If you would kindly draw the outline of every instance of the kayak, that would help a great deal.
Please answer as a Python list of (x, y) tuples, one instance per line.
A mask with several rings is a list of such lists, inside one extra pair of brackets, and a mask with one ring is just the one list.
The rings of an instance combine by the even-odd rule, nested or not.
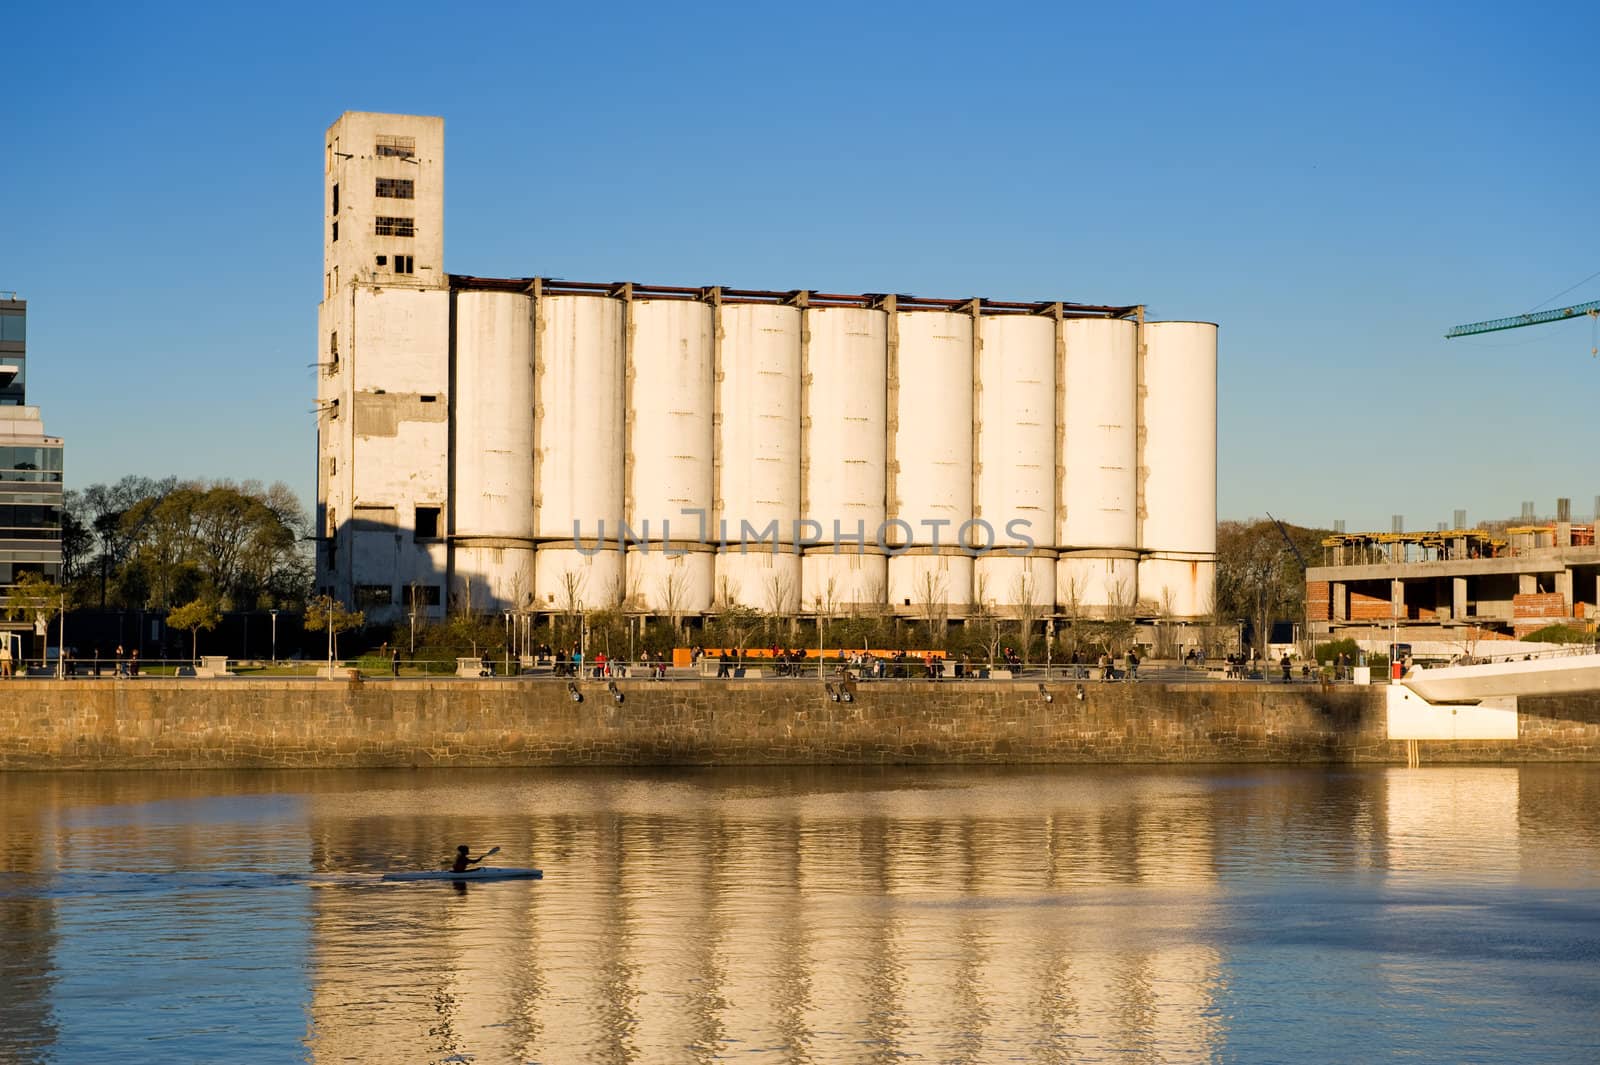
[(501, 867), (484, 867), (458, 873), (449, 870), (433, 871), (405, 871), (385, 873), (381, 878), (385, 881), (451, 881), (460, 882), (529, 879), (542, 879), (542, 870), (533, 868)]

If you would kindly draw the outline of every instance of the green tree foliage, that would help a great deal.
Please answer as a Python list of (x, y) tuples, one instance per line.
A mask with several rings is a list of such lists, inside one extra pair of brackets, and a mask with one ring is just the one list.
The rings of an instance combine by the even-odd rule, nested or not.
[[(448, 663), (459, 657), (488, 655), (497, 660), (505, 653), (507, 635), (502, 616), (472, 612), (453, 614), (440, 623), (421, 623), (416, 631), (415, 658)], [(408, 623), (395, 626), (392, 631), (395, 646), (404, 647), (411, 636)]]
[(1524, 641), (1531, 642), (1570, 644), (1587, 644), (1595, 639), (1594, 634), (1580, 627), (1559, 624), (1555, 624), (1538, 629), (1520, 638)]
[(166, 621), (168, 627), (184, 631), (191, 631), (192, 639), (191, 657), (198, 658), (197, 648), (198, 631), (213, 631), (222, 620), (222, 613), (215, 601), (201, 596), (169, 612)]
[(4, 616), (10, 620), (23, 619), (34, 623), (47, 625), (70, 604), (68, 589), (57, 585), (39, 573), (32, 571), (25, 571), (16, 578), (4, 601)]
[(359, 628), (365, 624), (364, 612), (349, 610), (336, 599), (325, 595), (316, 597), (306, 606), (303, 623), (305, 630), (318, 632), (331, 630), (332, 656), (337, 658), (337, 638), (339, 633)]
[(5, 617), (10, 620), (25, 619), (30, 621), (47, 623), (54, 619), (67, 604), (66, 589), (57, 585), (41, 574), (31, 571), (24, 571), (15, 581), (8, 593), (5, 602)]
[(168, 607), (203, 597), (216, 601), (221, 608), (243, 610), (269, 606), (299, 606), (310, 590), (312, 564), (304, 539), (309, 530), (306, 514), (291, 491), (282, 484), (159, 481), (127, 477), (113, 486), (97, 485), (67, 495), (63, 534), (72, 538), (68, 576), (80, 590), (82, 600), (113, 608)]
[[(1262, 656), (1273, 621), (1303, 622), (1305, 605), (1304, 573), (1299, 560), (1274, 521), (1253, 518), (1250, 522), (1225, 521), (1218, 524), (1214, 617), (1219, 624), (1248, 621), (1254, 644)], [(1331, 531), (1284, 524), (1284, 529), (1309, 566), (1319, 564), (1322, 554), (1321, 542)]]
[(1339, 655), (1344, 654), (1348, 663), (1353, 664), (1360, 660), (1361, 651), (1355, 640), (1350, 638), (1345, 638), (1317, 644), (1314, 649), (1314, 656), (1319, 665), (1327, 665), (1333, 663)]

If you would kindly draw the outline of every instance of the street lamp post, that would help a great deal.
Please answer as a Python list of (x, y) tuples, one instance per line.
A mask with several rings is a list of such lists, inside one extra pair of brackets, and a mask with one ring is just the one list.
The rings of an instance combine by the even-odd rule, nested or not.
[(509, 657), (511, 646), (511, 633), (510, 629), (511, 611), (503, 611), (505, 622), (505, 642), (504, 646), (505, 660), (505, 676), (510, 676), (509, 661)]
[(324, 596), (325, 620), (328, 634), (327, 669), (326, 677), (331, 680), (334, 676), (333, 654), (334, 650), (334, 644), (333, 599), (331, 595)]
[(279, 613), (279, 609), (273, 607), (269, 612), (271, 619), (271, 656), (273, 664), (276, 665), (276, 620)]
[(415, 627), (417, 618), (416, 585), (414, 581), (410, 587), (410, 610), (409, 614), (410, 632), (409, 653), (414, 659), (415, 653)]

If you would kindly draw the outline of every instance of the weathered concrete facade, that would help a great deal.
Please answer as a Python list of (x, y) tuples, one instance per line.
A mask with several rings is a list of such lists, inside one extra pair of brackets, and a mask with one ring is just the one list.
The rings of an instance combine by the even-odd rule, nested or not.
[[(446, 681), (341, 682), (141, 679), (134, 681), (32, 681), (8, 686), (0, 703), (0, 769), (652, 765), (759, 764), (1405, 762), (1404, 743), (1386, 740), (1383, 688), (1247, 685), (1088, 685), (1081, 701), (1070, 684), (1053, 685), (1054, 702), (1046, 703), (1035, 686), (995, 682), (863, 685), (853, 703), (834, 702), (813, 682), (619, 682), (620, 704), (598, 683), (585, 683), (580, 704), (562, 683)], [(1421, 743), (1422, 762), (1600, 760), (1600, 697), (1526, 700), (1518, 742)]]

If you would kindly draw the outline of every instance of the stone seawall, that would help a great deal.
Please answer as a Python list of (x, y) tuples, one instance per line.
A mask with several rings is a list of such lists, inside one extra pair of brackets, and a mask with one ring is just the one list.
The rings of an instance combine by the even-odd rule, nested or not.
[[(1405, 762), (1404, 743), (1386, 740), (1383, 689), (1211, 682), (1188, 684), (1087, 684), (1080, 700), (1074, 683), (1056, 681), (1048, 704), (1034, 682), (892, 682), (861, 685), (853, 702), (832, 702), (816, 681), (622, 681), (620, 705), (599, 682), (582, 682), (583, 702), (572, 701), (565, 682), (542, 680), (407, 680), (341, 681), (143, 678), (10, 682), (0, 685), (0, 770), (107, 769), (774, 764)], [(1421, 743), (1422, 762), (1600, 760), (1600, 697), (1526, 700), (1518, 742)]]

